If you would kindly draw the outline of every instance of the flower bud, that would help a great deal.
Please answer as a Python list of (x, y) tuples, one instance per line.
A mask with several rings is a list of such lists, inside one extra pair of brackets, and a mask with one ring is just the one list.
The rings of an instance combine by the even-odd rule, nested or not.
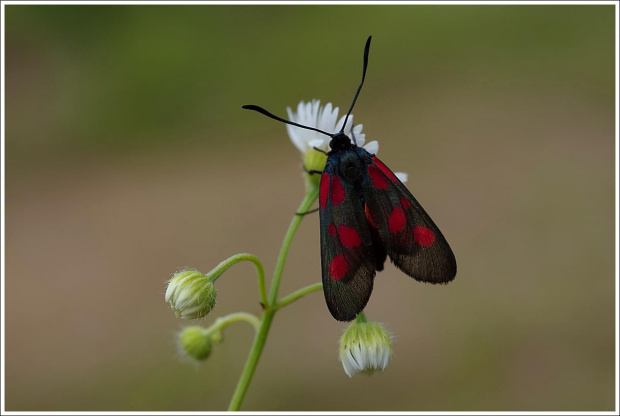
[(182, 330), (179, 336), (179, 344), (184, 354), (196, 360), (205, 360), (210, 355), (212, 348), (212, 343), (207, 331), (199, 326), (188, 326)]
[(356, 320), (347, 327), (340, 340), (340, 347), (339, 351), (340, 359), (343, 365), (345, 373), (350, 377), (359, 372), (367, 374), (371, 374), (378, 370), (384, 371), (388, 364), (392, 351), (391, 337), (386, 330), (381, 324), (372, 322), (360, 322)]
[[(322, 171), (326, 165), (327, 157), (325, 154), (320, 152), (313, 148), (308, 148), (304, 156), (304, 167), (309, 171)], [(321, 177), (321, 174), (311, 174), (306, 172), (305, 176), (306, 178), (306, 187), (309, 191), (309, 189), (318, 188)]]
[(195, 319), (204, 317), (212, 310), (215, 305), (216, 297), (216, 291), (213, 282), (209, 277), (196, 270), (184, 270), (174, 274), (168, 283), (165, 299), (170, 305), (176, 316), (186, 319)]

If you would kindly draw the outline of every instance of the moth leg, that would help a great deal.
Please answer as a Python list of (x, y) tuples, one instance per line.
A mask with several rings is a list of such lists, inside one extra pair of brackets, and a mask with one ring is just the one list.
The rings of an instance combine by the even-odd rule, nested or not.
[(307, 169), (305, 165), (303, 165), (303, 170), (307, 173), (311, 175), (316, 174), (322, 174), (323, 172), (319, 170), (313, 170), (315, 169), (309, 170)]
[(296, 212), (295, 215), (303, 216), (309, 214), (316, 212), (320, 209), (318, 208), (314, 208), (316, 209), (309, 210), (305, 212)]
[(319, 152), (325, 154), (323, 155), (329, 156), (329, 153), (323, 150), (316, 147), (313, 147), (313, 149)]

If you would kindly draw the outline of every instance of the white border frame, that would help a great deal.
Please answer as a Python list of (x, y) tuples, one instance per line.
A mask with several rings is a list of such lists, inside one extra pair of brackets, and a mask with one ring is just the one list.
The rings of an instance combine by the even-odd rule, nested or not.
[[(0, 373), (0, 410), (3, 415), (65, 415), (69, 414), (98, 415), (116, 414), (121, 415), (176, 415), (180, 414), (189, 415), (220, 414), (224, 412), (6, 412), (5, 407), (5, 308), (5, 166), (5, 37), (5, 5), (166, 5), (258, 5), (376, 5), (538, 5), (615, 5), (615, 106), (616, 110), (615, 131), (615, 246), (616, 250), (615, 269), (615, 320), (615, 382), (616, 388), (615, 411), (585, 412), (478, 412), (474, 411), (458, 412), (336, 412), (342, 415), (377, 414), (386, 415), (419, 415), (423, 414), (444, 415), (460, 414), (465, 415), (521, 415), (525, 414), (558, 415), (616, 415), (619, 411), (619, 341), (618, 322), (620, 313), (618, 292), (620, 288), (619, 283), (619, 259), (618, 255), (620, 230), (619, 203), (619, 124), (618, 113), (620, 109), (618, 92), (619, 78), (618, 68), (619, 64), (618, 49), (619, 30), (618, 26), (619, 14), (619, 5), (617, 1), (374, 1), (202, 1), (2, 1), (0, 10), (1, 26), (1, 78), (0, 82), (1, 100), (1, 152), (2, 162), (0, 166), (1, 186), (0, 246), (3, 250), (0, 258), (1, 286), (0, 284), (2, 321), (0, 334), (1, 340)], [(335, 412), (238, 412), (239, 414), (266, 415), (278, 413), (295, 415), (316, 414), (334, 414)]]

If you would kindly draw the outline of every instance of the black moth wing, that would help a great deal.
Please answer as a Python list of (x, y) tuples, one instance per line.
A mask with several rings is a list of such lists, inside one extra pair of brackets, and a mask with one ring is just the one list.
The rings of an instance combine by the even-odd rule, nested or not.
[(356, 187), (337, 172), (340, 161), (340, 155), (334, 155), (329, 158), (321, 177), (319, 198), (322, 280), (325, 299), (329, 310), (335, 319), (342, 321), (351, 321), (365, 307), (370, 297), (376, 272), (375, 256), (370, 231), (364, 213), (361, 197)]
[(441, 232), (423, 208), (404, 185), (385, 164), (362, 148), (357, 148), (358, 155), (367, 162), (367, 174), (362, 182), (362, 192), (365, 203), (365, 214), (372, 227), (376, 227), (385, 250), (396, 267), (416, 280), (431, 283), (447, 283), (453, 280), (456, 274), (456, 261), (452, 250)]

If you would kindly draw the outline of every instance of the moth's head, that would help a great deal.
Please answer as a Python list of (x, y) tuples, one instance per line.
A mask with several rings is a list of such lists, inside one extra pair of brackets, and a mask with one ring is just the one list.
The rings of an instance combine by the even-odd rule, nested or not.
[(330, 148), (334, 151), (347, 150), (355, 146), (352, 142), (350, 138), (343, 132), (339, 132), (334, 135), (331, 140), (329, 144)]

